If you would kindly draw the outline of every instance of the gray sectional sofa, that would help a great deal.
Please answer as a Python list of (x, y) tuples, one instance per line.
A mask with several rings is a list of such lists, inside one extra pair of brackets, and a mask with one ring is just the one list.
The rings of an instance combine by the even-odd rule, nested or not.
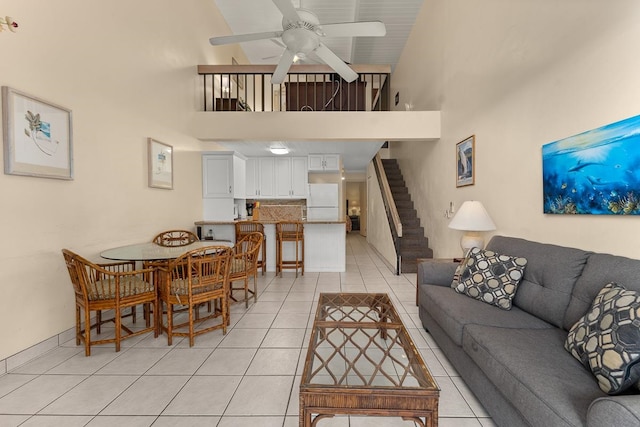
[(495, 235), (488, 244), (487, 249), (501, 254), (527, 258), (528, 262), (515, 296), (511, 310), (504, 310), (455, 292), (450, 286), (457, 264), (426, 260), (418, 264), (418, 290), (419, 312), (422, 323), (476, 396), (499, 426), (618, 426), (640, 426), (640, 395), (637, 388), (625, 395), (611, 396), (601, 391), (593, 375), (563, 347), (570, 328), (589, 310), (598, 292), (609, 282), (616, 282), (628, 289), (640, 291), (640, 261), (622, 257)]

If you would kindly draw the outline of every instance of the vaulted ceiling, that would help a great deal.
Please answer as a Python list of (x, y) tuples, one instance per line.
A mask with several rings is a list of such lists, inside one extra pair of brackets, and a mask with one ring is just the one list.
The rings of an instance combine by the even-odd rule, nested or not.
[[(424, 0), (292, 0), (294, 7), (309, 9), (317, 15), (321, 24), (360, 21), (381, 21), (386, 25), (387, 34), (383, 37), (347, 37), (323, 38), (323, 43), (337, 54), (344, 62), (355, 64), (390, 64), (393, 70), (400, 57)], [(214, 0), (217, 6), (227, 22), (233, 35), (271, 31), (278, 31), (282, 29), (282, 15), (271, 0)], [(363, 171), (384, 141), (378, 141), (353, 143), (333, 142), (303, 142), (288, 141), (284, 143), (298, 155), (305, 155), (309, 153), (337, 153), (342, 154), (345, 170), (350, 171)], [(284, 47), (278, 39), (247, 42), (240, 45), (251, 64), (277, 64)], [(228, 149), (240, 152), (248, 156), (268, 155), (269, 142), (234, 141), (236, 142), (220, 142)], [(215, 33), (210, 36), (224, 36), (231, 34)], [(312, 56), (308, 59), (313, 62)]]
[[(386, 26), (388, 34), (384, 37), (361, 37), (357, 38), (347, 37), (323, 38), (323, 42), (346, 62), (356, 64), (396, 64), (407, 40), (424, 0), (291, 0), (295, 8), (301, 7), (315, 12), (321, 23), (334, 23), (358, 21), (382, 21)], [(214, 0), (234, 34), (282, 30), (282, 15), (271, 0)], [(242, 47), (251, 64), (276, 64), (284, 48), (270, 40), (243, 43)], [(220, 36), (228, 34), (212, 34), (212, 36)]]

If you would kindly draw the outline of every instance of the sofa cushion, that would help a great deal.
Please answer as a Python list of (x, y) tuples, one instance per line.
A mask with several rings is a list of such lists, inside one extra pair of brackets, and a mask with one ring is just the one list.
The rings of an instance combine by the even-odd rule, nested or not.
[(566, 332), (558, 328), (536, 329), (525, 329), (505, 328), (477, 325), (467, 325), (463, 335), (463, 349), (502, 392), (505, 399), (515, 406), (532, 425), (541, 426), (585, 426), (588, 407), (594, 399), (605, 396), (590, 373), (563, 348)]
[(505, 311), (455, 292), (451, 288), (432, 285), (420, 285), (420, 304), (431, 316), (458, 346), (462, 346), (462, 335), (465, 325), (475, 324), (521, 328), (551, 328), (548, 323), (516, 307), (509, 311)]
[(563, 327), (568, 330), (589, 310), (596, 296), (605, 284), (613, 282), (625, 287), (626, 289), (640, 291), (640, 260), (607, 254), (593, 254), (589, 256), (583, 272), (577, 281), (572, 293), (570, 303), (565, 316)]
[(511, 309), (512, 300), (515, 295), (518, 285), (523, 276), (523, 272), (527, 262), (524, 258), (509, 256), (478, 248), (472, 248), (456, 273), (451, 287), (457, 292), (506, 310)]
[(584, 267), (590, 253), (582, 250), (535, 242), (517, 238), (498, 236), (494, 236), (487, 245), (487, 249), (497, 252), (525, 258), (528, 260), (523, 279), (519, 285), (513, 304), (518, 307), (556, 326), (562, 327), (565, 315), (574, 286)]
[(635, 384), (640, 378), (640, 315), (640, 294), (635, 291), (628, 290), (614, 283), (609, 283), (597, 295), (590, 310), (570, 330), (565, 343), (565, 347), (571, 354), (594, 374), (602, 391), (613, 395), (621, 393)]

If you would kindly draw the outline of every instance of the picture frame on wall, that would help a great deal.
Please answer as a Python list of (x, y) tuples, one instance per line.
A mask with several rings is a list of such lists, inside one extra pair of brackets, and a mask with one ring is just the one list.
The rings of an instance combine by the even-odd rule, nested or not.
[(473, 135), (456, 144), (456, 187), (460, 187), (472, 185), (475, 183), (475, 135)]
[(158, 141), (152, 138), (148, 138), (148, 185), (153, 188), (168, 189), (173, 189), (173, 146)]
[(69, 109), (3, 85), (2, 90), (2, 105), (4, 157), (4, 170), (5, 174), (69, 180), (73, 179), (72, 111)]

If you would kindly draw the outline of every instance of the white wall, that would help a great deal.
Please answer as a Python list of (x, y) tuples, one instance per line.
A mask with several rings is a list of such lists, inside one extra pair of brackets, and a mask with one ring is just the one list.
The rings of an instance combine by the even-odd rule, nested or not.
[[(512, 1), (426, 0), (412, 34), (392, 77), (392, 93), (400, 92), (400, 108), (412, 103), (415, 110), (442, 110), (442, 138), (436, 142), (405, 142), (392, 144), (392, 157), (397, 157), (436, 257), (458, 256), (460, 232), (448, 229), (443, 213), (451, 200), (459, 207), (464, 200), (481, 200), (497, 225), (496, 233), (640, 258), (640, 246), (635, 238), (640, 232), (640, 217), (544, 215), (542, 211), (541, 146), (547, 143), (626, 118), (640, 114), (640, 56), (635, 54), (640, 36), (640, 3), (633, 0), (621, 0), (614, 3), (595, 0), (574, 0), (554, 1), (522, 0)], [(476, 185), (460, 188), (455, 187), (455, 144), (473, 134), (476, 138)]]
[[(231, 55), (243, 59), (242, 53), (230, 48), (212, 48), (208, 43), (209, 36), (227, 34), (229, 30), (212, 1), (177, 2), (168, 0), (115, 0), (104, 2), (73, 0), (4, 0), (0, 13), (12, 16), (19, 25), (17, 33), (0, 32), (2, 60), (1, 84), (67, 107), (73, 111), (73, 140), (75, 179), (71, 181), (0, 175), (1, 210), (0, 283), (2, 287), (0, 306), (0, 360), (74, 326), (74, 302), (72, 290), (60, 250), (69, 248), (91, 259), (99, 260), (99, 252), (110, 247), (149, 240), (159, 231), (169, 228), (193, 228), (193, 222), (202, 216), (200, 150), (216, 148), (211, 145), (205, 147), (188, 133), (189, 119), (198, 108), (200, 78), (196, 75), (196, 65), (206, 63), (231, 64)], [(174, 145), (174, 190), (151, 189), (147, 185), (147, 136)]]

